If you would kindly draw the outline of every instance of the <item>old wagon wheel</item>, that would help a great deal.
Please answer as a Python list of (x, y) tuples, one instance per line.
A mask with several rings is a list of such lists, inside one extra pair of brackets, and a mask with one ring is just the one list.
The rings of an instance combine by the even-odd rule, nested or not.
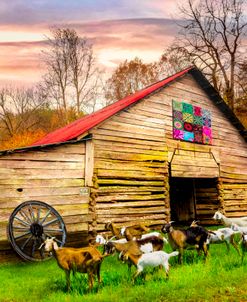
[(30, 261), (41, 261), (49, 259), (51, 256), (44, 252), (44, 250), (39, 248), (43, 242), (47, 237), (56, 237), (56, 240), (59, 246), (63, 246), (66, 239), (66, 228), (62, 218), (54, 208), (43, 202), (30, 200), (25, 202), (16, 207), (10, 217), (7, 231), (9, 240), (14, 250), (24, 259)]

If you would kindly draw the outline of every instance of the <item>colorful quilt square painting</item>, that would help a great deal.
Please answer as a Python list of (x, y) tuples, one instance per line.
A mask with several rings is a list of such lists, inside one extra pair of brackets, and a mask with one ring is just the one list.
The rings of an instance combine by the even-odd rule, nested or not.
[(212, 144), (212, 140), (211, 117), (211, 113), (209, 110), (183, 102), (173, 100), (173, 138), (175, 139), (192, 142), (210, 145)]

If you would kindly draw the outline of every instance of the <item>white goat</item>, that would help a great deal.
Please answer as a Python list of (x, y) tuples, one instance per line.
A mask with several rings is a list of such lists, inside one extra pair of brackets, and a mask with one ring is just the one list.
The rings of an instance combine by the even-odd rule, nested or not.
[(231, 229), (236, 232), (243, 233), (241, 234), (246, 233), (247, 233), (247, 226), (240, 226), (234, 223), (231, 225)]
[(147, 267), (157, 267), (161, 265), (162, 265), (165, 270), (166, 274), (167, 278), (168, 277), (169, 269), (169, 262), (168, 262), (171, 257), (176, 256), (180, 253), (176, 251), (169, 253), (169, 254), (163, 251), (157, 251), (150, 253), (139, 255), (133, 255), (128, 251), (123, 254), (123, 261), (127, 261), (129, 258), (137, 268), (137, 270), (134, 275), (133, 278), (134, 279)]
[(234, 239), (234, 235), (240, 232), (238, 231), (236, 231), (231, 228), (220, 228), (220, 229), (209, 232), (209, 235), (207, 240), (207, 244), (218, 244), (225, 243), (227, 247), (228, 252), (229, 250), (230, 244), (235, 248), (239, 255), (239, 250), (237, 245)]
[(221, 213), (222, 212), (216, 211), (212, 219), (219, 220), (225, 225), (230, 227), (232, 224), (233, 223), (234, 223), (240, 226), (247, 226), (247, 216), (243, 217), (233, 218), (228, 218)]

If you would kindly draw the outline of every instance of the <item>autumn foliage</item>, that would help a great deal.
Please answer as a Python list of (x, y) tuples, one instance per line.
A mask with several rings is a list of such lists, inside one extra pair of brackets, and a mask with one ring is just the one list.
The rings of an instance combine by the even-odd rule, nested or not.
[(14, 135), (10, 138), (1, 142), (0, 143), (0, 150), (6, 150), (19, 148), (29, 146), (33, 143), (41, 138), (46, 134), (43, 130), (39, 129), (35, 131), (26, 131)]

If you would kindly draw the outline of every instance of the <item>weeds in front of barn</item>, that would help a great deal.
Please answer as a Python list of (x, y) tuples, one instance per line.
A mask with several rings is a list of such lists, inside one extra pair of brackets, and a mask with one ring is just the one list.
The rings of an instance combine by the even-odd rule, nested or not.
[[(83, 274), (76, 274), (72, 279), (72, 292), (66, 292), (65, 275), (63, 271), (58, 267), (55, 260), (39, 263), (6, 264), (0, 266), (0, 301), (9, 302), (30, 301), (34, 302), (39, 301), (53, 302), (62, 301), (76, 301), (95, 302), (108, 301), (112, 302), (116, 301), (140, 301), (144, 302), (155, 301), (177, 301), (247, 301), (247, 256), (243, 265), (241, 265), (241, 261), (233, 247), (228, 254), (225, 245), (212, 245), (210, 248), (210, 256), (206, 263), (196, 255), (194, 251), (187, 251), (185, 257), (185, 263), (178, 266), (176, 258), (172, 258), (169, 280), (166, 279), (163, 271), (150, 271), (146, 274), (146, 278), (138, 278), (133, 285), (127, 266), (119, 261), (116, 256), (109, 256), (102, 262), (101, 274), (103, 281), (103, 285), (98, 285), (96, 280), (93, 291), (94, 292), (88, 293), (87, 277)], [(136, 270), (133, 266), (131, 274)]]

